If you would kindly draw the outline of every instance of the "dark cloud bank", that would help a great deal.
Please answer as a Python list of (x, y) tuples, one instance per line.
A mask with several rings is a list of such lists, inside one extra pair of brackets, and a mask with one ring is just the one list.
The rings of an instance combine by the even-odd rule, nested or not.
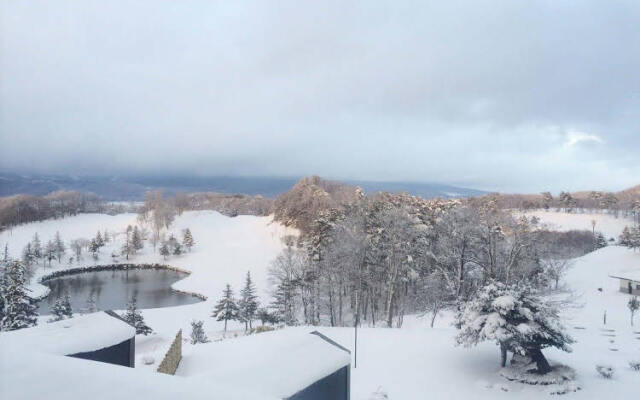
[(0, 165), (4, 170), (83, 174), (154, 174), (274, 176), (286, 177), (316, 174), (334, 178), (442, 182), (492, 190), (529, 191), (589, 188), (615, 190), (640, 183), (640, 125), (640, 29), (640, 2), (565, 1), (310, 2), (119, 1), (1, 1), (0, 116)]

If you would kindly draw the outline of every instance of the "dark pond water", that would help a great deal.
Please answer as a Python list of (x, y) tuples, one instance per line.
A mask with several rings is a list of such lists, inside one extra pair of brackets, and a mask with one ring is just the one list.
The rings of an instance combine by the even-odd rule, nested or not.
[(66, 293), (70, 295), (72, 308), (75, 313), (87, 308), (87, 300), (92, 296), (99, 310), (117, 309), (121, 310), (126, 308), (127, 302), (136, 294), (138, 309), (175, 306), (195, 303), (202, 300), (190, 295), (174, 291), (170, 288), (171, 284), (187, 276), (187, 274), (171, 270), (157, 269), (142, 269), (138, 270), (113, 270), (86, 272), (55, 278), (42, 283), (51, 289), (50, 294), (39, 303), (39, 315), (48, 315), (55, 301)]

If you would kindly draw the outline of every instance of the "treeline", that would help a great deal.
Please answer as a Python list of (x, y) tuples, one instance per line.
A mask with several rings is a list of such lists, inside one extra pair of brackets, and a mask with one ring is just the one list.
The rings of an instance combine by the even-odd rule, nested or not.
[(469, 200), (427, 200), (406, 194), (379, 193), (369, 197), (356, 188), (347, 202), (334, 201), (323, 186), (307, 181), (301, 193), (316, 193), (321, 199), (304, 201), (313, 212), (296, 207), (294, 201), (284, 210), (276, 210), (276, 218), (301, 230), (301, 236), (288, 238), (286, 248), (273, 263), (271, 273), (274, 290), (274, 301), (271, 307), (279, 319), (287, 324), (304, 324), (341, 326), (353, 324), (356, 315), (370, 325), (401, 326), (404, 314), (429, 311), (435, 314), (443, 307), (469, 299), (488, 282), (495, 281), (510, 285), (524, 282), (535, 287), (550, 290), (558, 280), (554, 278), (567, 264), (556, 261), (578, 256), (607, 244), (603, 237), (588, 231), (550, 232), (535, 219), (517, 218), (499, 205), (493, 196)]
[(554, 197), (549, 191), (538, 194), (492, 194), (485, 197), (494, 199), (500, 208), (516, 210), (550, 209), (568, 212), (603, 212), (618, 216), (632, 217), (637, 219), (640, 215), (640, 189), (634, 188), (625, 191), (616, 193), (595, 191), (573, 193), (563, 191)]
[(30, 222), (61, 218), (67, 216), (90, 212), (103, 212), (105, 209), (105, 204), (96, 194), (71, 191), (59, 191), (44, 196), (16, 195), (8, 197), (0, 198), (0, 229), (4, 229), (21, 224)]

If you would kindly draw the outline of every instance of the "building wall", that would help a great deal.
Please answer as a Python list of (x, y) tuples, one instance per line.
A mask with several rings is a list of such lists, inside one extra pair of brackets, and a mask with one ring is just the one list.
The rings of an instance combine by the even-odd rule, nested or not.
[(640, 295), (640, 282), (623, 279), (620, 279), (620, 290), (621, 292), (629, 294), (629, 283), (631, 283), (631, 285), (632, 289), (630, 294), (635, 295)]
[(288, 400), (324, 400), (328, 399), (335, 400), (350, 400), (350, 365), (347, 365), (328, 376), (299, 391), (299, 392), (288, 398)]
[(94, 351), (77, 353), (69, 355), (71, 357), (96, 361), (131, 367), (135, 367), (135, 336), (118, 344)]
[(169, 349), (164, 358), (158, 367), (157, 372), (174, 375), (179, 365), (182, 356), (181, 352), (182, 342), (182, 329), (177, 334)]

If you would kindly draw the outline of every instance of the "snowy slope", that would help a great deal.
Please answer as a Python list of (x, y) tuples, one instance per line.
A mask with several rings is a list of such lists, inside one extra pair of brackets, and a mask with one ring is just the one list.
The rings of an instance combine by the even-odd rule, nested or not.
[(528, 217), (535, 216), (540, 218), (541, 222), (549, 227), (549, 229), (562, 231), (575, 230), (592, 230), (592, 221), (596, 220), (596, 225), (595, 230), (603, 233), (607, 239), (613, 238), (617, 240), (625, 226), (632, 226), (632, 221), (622, 217), (617, 218), (608, 214), (596, 213), (571, 213), (540, 210), (528, 212), (522, 213)]

